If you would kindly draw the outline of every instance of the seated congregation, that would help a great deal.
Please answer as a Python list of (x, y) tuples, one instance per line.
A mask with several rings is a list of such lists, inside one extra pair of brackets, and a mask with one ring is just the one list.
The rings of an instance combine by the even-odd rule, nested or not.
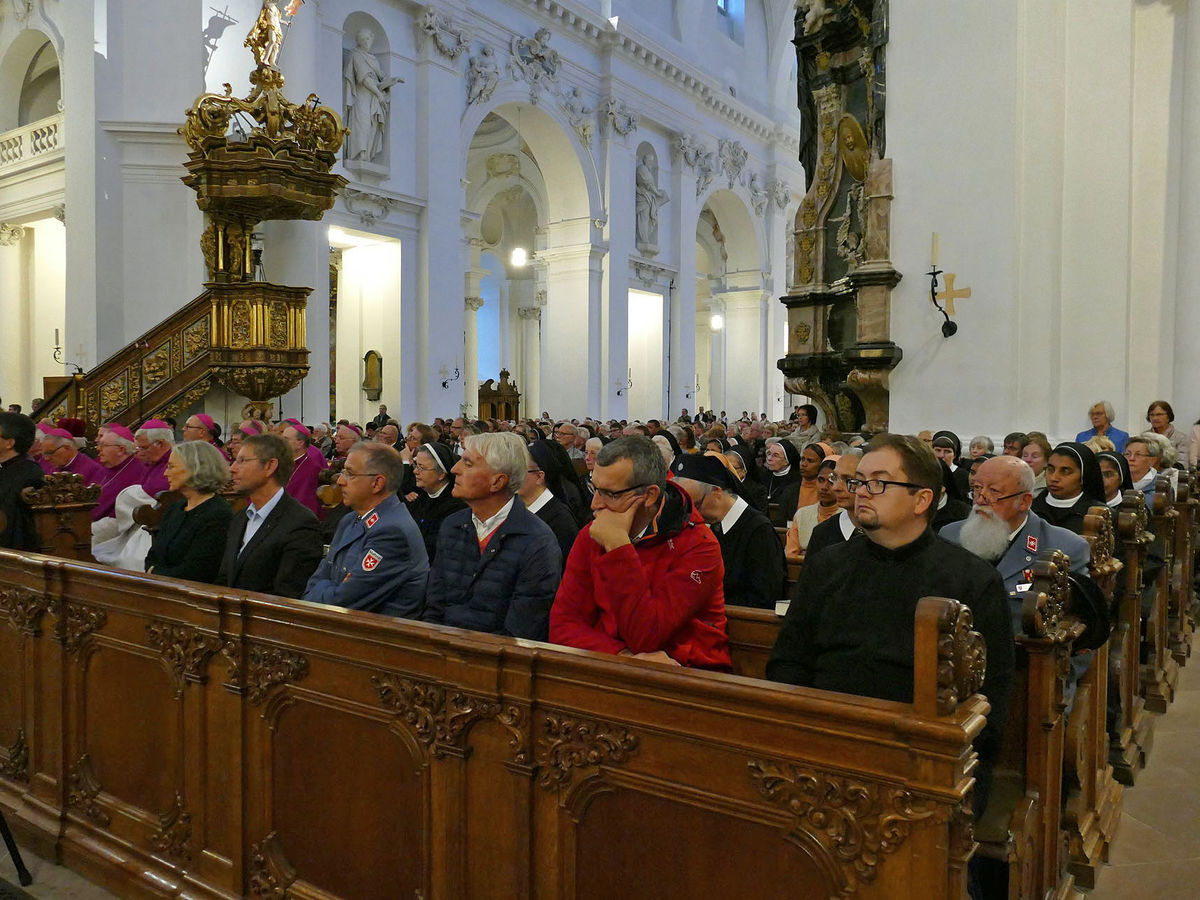
[[(1040, 896), (1073, 880), (1094, 884), (1119, 814), (1120, 781), (1131, 785), (1150, 747), (1148, 710), (1164, 711), (1190, 646), (1194, 501), (1190, 500), (1192, 450), (1172, 437), (1170, 405), (1158, 400), (1148, 411), (1151, 430), (1131, 436), (1114, 428), (1108, 404), (1092, 407), (1092, 430), (1053, 447), (1043, 433), (1012, 432), (997, 456), (988, 437), (975, 438), (966, 457), (952, 432), (820, 439), (813, 407), (799, 407), (791, 423), (708, 420), (639, 423), (438, 421), (401, 428), (384, 414), (372, 423), (309, 427), (297, 420), (240, 422), (226, 444), (209, 416), (190, 416), (179, 441), (166, 420), (100, 427), (89, 457), (84, 422), (35, 423), (17, 414), (0, 414), (0, 547), (42, 551), (33, 498), (48, 473), (69, 472), (100, 489), (91, 519), (94, 558), (120, 568), (688, 668), (759, 675), (776, 682), (913, 705), (935, 664), (920, 657), (921, 598), (942, 596), (962, 603), (981, 639), (977, 656), (989, 713), (974, 741), (973, 810), (980, 847), (963, 877), (973, 897)], [(1091, 748), (1072, 761), (1063, 756), (1068, 739)]]

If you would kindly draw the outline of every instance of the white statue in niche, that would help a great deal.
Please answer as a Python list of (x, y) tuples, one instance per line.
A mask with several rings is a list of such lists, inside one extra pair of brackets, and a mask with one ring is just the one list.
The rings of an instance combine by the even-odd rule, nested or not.
[(636, 171), (636, 242), (640, 252), (652, 255), (657, 252), (658, 226), (658, 211), (669, 199), (669, 195), (658, 187), (655, 160), (651, 153), (645, 152), (639, 159)]
[(392, 86), (404, 80), (397, 77), (384, 77), (379, 59), (371, 52), (375, 34), (368, 28), (361, 28), (356, 35), (356, 47), (351, 53), (344, 70), (344, 81), (346, 93), (346, 124), (351, 131), (346, 141), (347, 159), (370, 161), (379, 155), (384, 145), (386, 119), (390, 98), (389, 91)]

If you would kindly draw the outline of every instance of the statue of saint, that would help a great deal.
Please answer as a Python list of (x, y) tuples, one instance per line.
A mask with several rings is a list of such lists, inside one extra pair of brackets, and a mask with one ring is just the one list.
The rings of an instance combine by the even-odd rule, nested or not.
[(647, 152), (639, 160), (636, 171), (636, 241), (640, 249), (645, 253), (647, 248), (657, 249), (658, 225), (658, 211), (669, 199), (669, 195), (658, 188), (656, 175), (652, 167), (654, 161)]
[(251, 50), (259, 67), (274, 68), (283, 42), (282, 15), (274, 0), (262, 0), (262, 6), (253, 27), (245, 40), (244, 45)]
[(468, 105), (489, 100), (497, 87), (500, 76), (500, 71), (495, 61), (493, 49), (489, 46), (484, 46), (480, 55), (471, 58), (469, 62), (468, 79)]
[(370, 29), (364, 28), (356, 34), (356, 46), (344, 68), (344, 81), (347, 98), (346, 124), (350, 131), (347, 143), (347, 159), (369, 161), (379, 155), (384, 145), (386, 116), (390, 99), (388, 92), (393, 85), (404, 80), (397, 77), (383, 77), (381, 64), (371, 50), (375, 35)]

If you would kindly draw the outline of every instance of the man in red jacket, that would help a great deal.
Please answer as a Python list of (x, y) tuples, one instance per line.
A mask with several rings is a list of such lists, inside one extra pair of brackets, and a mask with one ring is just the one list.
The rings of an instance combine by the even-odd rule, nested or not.
[(664, 663), (727, 671), (731, 668), (722, 582), (724, 571), (719, 543), (686, 493), (667, 481), (665, 463), (655, 443), (643, 436), (627, 436), (611, 442), (600, 451), (593, 474), (593, 521), (580, 532), (568, 557), (565, 571), (550, 614), (550, 641), (567, 646), (656, 660)]

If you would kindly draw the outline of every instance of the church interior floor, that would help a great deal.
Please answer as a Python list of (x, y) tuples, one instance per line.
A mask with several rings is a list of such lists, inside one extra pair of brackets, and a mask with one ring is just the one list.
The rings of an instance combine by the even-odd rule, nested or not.
[[(1095, 890), (1077, 895), (1088, 900), (1173, 900), (1197, 896), (1200, 883), (1200, 783), (1195, 778), (1200, 769), (1200, 647), (1197, 653), (1181, 671), (1176, 699), (1165, 716), (1159, 718), (1148, 766), (1133, 788), (1125, 791), (1122, 816), (1108, 864), (1101, 874)], [(25, 850), (24, 859), (34, 877), (34, 884), (25, 889), (32, 897), (53, 900), (114, 900), (113, 895), (91, 884), (68, 869), (50, 863)], [(0, 843), (0, 877), (16, 886), (18, 880), (10, 859)]]

